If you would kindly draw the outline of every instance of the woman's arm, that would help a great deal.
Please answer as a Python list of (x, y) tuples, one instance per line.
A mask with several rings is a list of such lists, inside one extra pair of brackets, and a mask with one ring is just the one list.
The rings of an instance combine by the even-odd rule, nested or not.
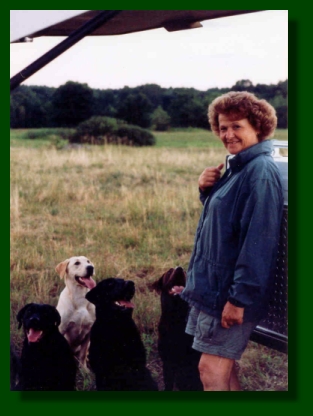
[(223, 163), (215, 167), (208, 167), (204, 169), (204, 170), (199, 177), (198, 182), (199, 189), (200, 195), (200, 199), (203, 204), (206, 199), (209, 195), (211, 190), (214, 185), (220, 178), (221, 174), (221, 170), (223, 169), (224, 165)]
[(240, 234), (239, 238), (240, 252), (237, 261), (234, 273), (233, 283), (229, 291), (228, 301), (235, 307), (245, 307), (252, 304), (262, 298), (266, 292), (268, 287), (269, 281), (275, 266), (281, 223), (283, 208), (283, 197), (281, 188), (277, 185), (278, 181), (267, 179), (260, 179), (254, 181), (246, 192), (240, 220)]

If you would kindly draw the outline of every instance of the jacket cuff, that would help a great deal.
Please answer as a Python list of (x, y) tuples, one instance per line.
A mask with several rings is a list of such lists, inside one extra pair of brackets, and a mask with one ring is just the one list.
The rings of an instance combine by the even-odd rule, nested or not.
[(239, 301), (233, 298), (228, 298), (228, 302), (229, 302), (233, 305), (237, 307), (244, 308), (246, 305)]
[(213, 187), (211, 187), (207, 188), (207, 189), (203, 191), (199, 188), (198, 187), (199, 191), (199, 198), (202, 204), (204, 204), (204, 203), (206, 199), (209, 195), (212, 188)]
[(212, 188), (213, 187), (209, 187), (204, 190), (204, 191), (199, 188), (198, 188), (200, 195), (208, 195), (210, 192)]

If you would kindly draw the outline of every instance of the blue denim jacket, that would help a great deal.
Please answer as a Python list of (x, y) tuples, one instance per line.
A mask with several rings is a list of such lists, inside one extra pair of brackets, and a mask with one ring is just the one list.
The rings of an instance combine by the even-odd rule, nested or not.
[(283, 208), (283, 193), (279, 171), (271, 155), (273, 148), (271, 141), (267, 140), (256, 144), (242, 151), (229, 160), (229, 168), (215, 185), (199, 196), (204, 205), (196, 233), (193, 252), (191, 257), (187, 274), (187, 284), (180, 296), (190, 304), (216, 317), (220, 317), (225, 304), (228, 301), (237, 306), (244, 307), (244, 321), (254, 321), (262, 318), (266, 312), (275, 267)]

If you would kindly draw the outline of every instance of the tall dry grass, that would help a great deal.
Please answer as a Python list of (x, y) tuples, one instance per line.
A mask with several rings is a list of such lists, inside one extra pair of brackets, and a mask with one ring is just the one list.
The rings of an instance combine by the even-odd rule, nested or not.
[[(41, 302), (56, 305), (63, 284), (54, 269), (59, 262), (73, 255), (86, 255), (95, 265), (97, 282), (112, 275), (134, 280), (136, 287), (134, 318), (140, 329), (148, 354), (149, 366), (162, 389), (161, 364), (156, 350), (157, 326), (160, 313), (159, 297), (148, 286), (170, 267), (180, 265), (187, 268), (193, 244), (194, 235), (201, 210), (201, 205), (198, 199), (197, 178), (205, 166), (219, 164), (225, 160), (225, 151), (221, 148), (133, 148), (108, 146), (56, 150), (50, 146), (35, 148), (16, 146), (11, 148), (11, 260), (11, 336), (15, 344), (20, 348), (23, 335), (17, 329), (15, 317), (19, 309), (28, 302)], [(251, 342), (244, 356), (239, 363), (241, 380), (245, 390), (287, 390), (287, 356)], [(78, 382), (78, 390), (94, 390), (93, 375), (81, 373)], [(273, 372), (280, 376), (274, 378)]]

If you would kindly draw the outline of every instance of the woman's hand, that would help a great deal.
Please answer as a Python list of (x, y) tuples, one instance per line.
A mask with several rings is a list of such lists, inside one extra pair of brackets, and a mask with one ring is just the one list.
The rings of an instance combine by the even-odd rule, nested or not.
[(211, 187), (219, 180), (221, 175), (221, 171), (224, 166), (224, 164), (223, 163), (215, 167), (209, 167), (204, 170), (201, 174), (198, 181), (198, 184), (201, 191), (205, 191), (206, 188)]
[(237, 324), (242, 324), (243, 322), (244, 308), (240, 307), (237, 307), (233, 305), (229, 302), (227, 302), (224, 307), (222, 314), (221, 323), (222, 327), (223, 327), (227, 329), (231, 327), (232, 325)]

